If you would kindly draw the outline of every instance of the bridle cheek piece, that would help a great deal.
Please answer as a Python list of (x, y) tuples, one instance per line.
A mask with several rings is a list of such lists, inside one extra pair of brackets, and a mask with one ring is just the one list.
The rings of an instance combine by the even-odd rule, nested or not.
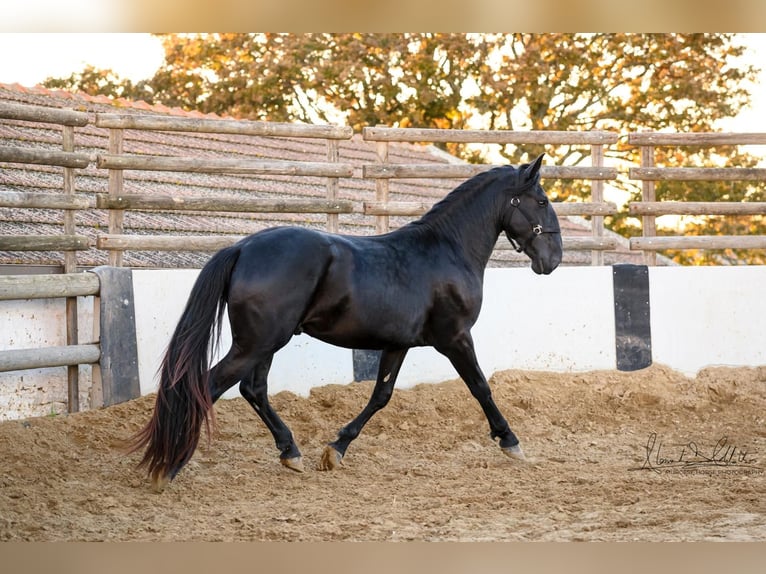
[(516, 240), (506, 231), (506, 235), (513, 248), (519, 253), (524, 252), (526, 248), (535, 238), (544, 233), (560, 233), (560, 229), (544, 230), (543, 226), (532, 221), (532, 220), (526, 212), (521, 206), (521, 202), (519, 196), (513, 196), (510, 201), (510, 205), (523, 215), (531, 225), (531, 230), (532, 234), (522, 243), (518, 244)]

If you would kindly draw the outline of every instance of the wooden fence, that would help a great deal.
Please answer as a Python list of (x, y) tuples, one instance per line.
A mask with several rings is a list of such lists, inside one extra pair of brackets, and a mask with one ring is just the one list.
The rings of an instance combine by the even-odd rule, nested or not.
[[(63, 168), (63, 193), (0, 192), (0, 207), (62, 210), (63, 233), (55, 235), (0, 236), (0, 251), (62, 251), (65, 273), (76, 270), (76, 252), (94, 247), (109, 252), (109, 265), (121, 266), (123, 250), (214, 251), (237, 240), (239, 236), (131, 235), (124, 233), (123, 216), (129, 210), (176, 212), (326, 213), (328, 231), (338, 231), (338, 214), (361, 214), (375, 218), (375, 229), (382, 233), (389, 230), (389, 216), (419, 216), (431, 207), (431, 202), (397, 202), (389, 200), (389, 182), (396, 179), (421, 178), (466, 178), (494, 166), (469, 164), (399, 164), (388, 161), (390, 142), (567, 145), (587, 146), (591, 166), (543, 166), (543, 177), (591, 181), (591, 201), (579, 203), (556, 203), (555, 210), (562, 216), (580, 215), (590, 217), (591, 237), (564, 237), (565, 250), (591, 250), (593, 265), (603, 264), (603, 251), (616, 249), (617, 239), (604, 233), (603, 216), (617, 214), (617, 207), (603, 199), (604, 184), (617, 178), (618, 169), (604, 166), (605, 150), (619, 141), (618, 133), (598, 132), (448, 130), (374, 127), (363, 128), (363, 140), (375, 143), (377, 162), (362, 165), (362, 177), (375, 182), (376, 200), (359, 202), (338, 199), (339, 180), (354, 177), (354, 165), (339, 158), (339, 142), (352, 138), (352, 129), (344, 126), (306, 125), (136, 114), (95, 114), (95, 125), (110, 132), (106, 153), (87, 154), (74, 152), (74, 129), (88, 125), (91, 116), (82, 112), (0, 102), (0, 118), (60, 125), (62, 129), (61, 151), (0, 145), (0, 162), (39, 164)], [(666, 214), (689, 215), (737, 214), (758, 216), (766, 214), (766, 204), (753, 202), (710, 202), (700, 203), (656, 202), (654, 182), (665, 180), (729, 181), (733, 180), (766, 181), (766, 169), (738, 168), (666, 168), (654, 166), (654, 149), (659, 146), (766, 145), (766, 134), (706, 133), (675, 134), (657, 133), (630, 133), (626, 142), (641, 149), (642, 166), (629, 168), (628, 178), (642, 183), (643, 199), (628, 205), (629, 214), (642, 217), (643, 235), (630, 240), (630, 249), (643, 252), (648, 264), (655, 264), (655, 253), (664, 249), (766, 248), (766, 236), (716, 236), (656, 237), (655, 217)], [(139, 155), (123, 153), (124, 130), (176, 132), (318, 139), (326, 142), (327, 162), (311, 162)], [(123, 173), (131, 170), (234, 174), (287, 175), (326, 178), (326, 199), (292, 199), (181, 197), (124, 193)], [(109, 210), (108, 230), (93, 239), (76, 233), (75, 211), (93, 209)], [(108, 172), (107, 191), (90, 197), (76, 194), (75, 172), (91, 165)], [(497, 249), (508, 249), (506, 242), (498, 242)]]
[(92, 383), (104, 406), (137, 397), (140, 391), (138, 372), (132, 278), (130, 270), (103, 266), (84, 273), (54, 274), (0, 275), (0, 301), (64, 298), (68, 301), (81, 297), (93, 296), (93, 342), (80, 343), (70, 335), (72, 327), (76, 336), (77, 316), (71, 317), (69, 305), (66, 309), (67, 345), (23, 349), (8, 349), (0, 351), (0, 372), (57, 367), (67, 367), (68, 412), (79, 412), (79, 365), (94, 365)]
[[(20, 193), (6, 192), (0, 195), (0, 206), (63, 209), (63, 234), (52, 236), (21, 236), (0, 238), (0, 250), (37, 250), (54, 249), (64, 251), (63, 270), (67, 274), (76, 272), (76, 250), (88, 248), (89, 241), (87, 237), (75, 235), (75, 210), (91, 207), (75, 196), (75, 169), (87, 167), (93, 159), (87, 155), (74, 152), (74, 128), (86, 126), (90, 117), (82, 112), (17, 105), (3, 104), (0, 108), (0, 118), (47, 123), (62, 126), (62, 151), (37, 150), (0, 146), (0, 161), (50, 165), (63, 167), (63, 193)], [(79, 411), (79, 365), (98, 361), (98, 347), (79, 345), (77, 296), (95, 293), (98, 289), (97, 277), (75, 279), (66, 276), (58, 276), (26, 278), (4, 277), (0, 292), (0, 299), (62, 296), (66, 298), (66, 346), (44, 350), (6, 351), (0, 354), (0, 367), (3, 371), (51, 366), (66, 366), (70, 412)]]
[(766, 202), (692, 202), (656, 201), (655, 186), (656, 181), (766, 181), (766, 169), (754, 168), (659, 167), (655, 166), (655, 148), (663, 146), (694, 146), (707, 147), (725, 145), (766, 145), (766, 133), (695, 133), (677, 134), (644, 132), (628, 134), (628, 143), (641, 147), (641, 166), (630, 168), (628, 177), (642, 182), (642, 202), (629, 202), (629, 214), (642, 217), (643, 237), (630, 239), (630, 249), (644, 251), (646, 263), (653, 266), (656, 261), (656, 252), (668, 249), (766, 249), (766, 236), (761, 235), (715, 236), (656, 236), (656, 217), (662, 215), (766, 215)]
[[(506, 131), (402, 129), (378, 127), (364, 129), (362, 139), (376, 144), (377, 163), (362, 165), (362, 177), (375, 182), (376, 201), (358, 202), (338, 199), (339, 180), (354, 176), (354, 165), (340, 161), (338, 142), (352, 138), (352, 128), (165, 116), (126, 114), (95, 114), (95, 126), (109, 130), (108, 151), (91, 156), (72, 152), (72, 127), (88, 125), (88, 114), (0, 103), (0, 118), (33, 121), (60, 122), (65, 128), (63, 152), (0, 146), (0, 161), (54, 165), (67, 170), (66, 194), (0, 192), (0, 207), (62, 209), (67, 223), (62, 235), (0, 237), (0, 251), (63, 251), (68, 262), (67, 272), (72, 269), (77, 251), (93, 248), (93, 241), (75, 232), (73, 214), (76, 210), (103, 209), (109, 212), (108, 230), (95, 238), (95, 248), (109, 252), (109, 265), (121, 266), (123, 250), (215, 251), (238, 240), (240, 236), (184, 235), (131, 235), (124, 233), (123, 218), (126, 211), (294, 213), (323, 213), (327, 215), (327, 230), (337, 232), (339, 214), (361, 214), (375, 218), (377, 232), (389, 231), (389, 216), (419, 216), (432, 207), (430, 202), (389, 202), (389, 182), (394, 179), (422, 178), (465, 179), (494, 166), (467, 164), (398, 164), (389, 162), (389, 142), (458, 142), (526, 144), (574, 144), (588, 146), (592, 161), (589, 167), (544, 166), (543, 177), (591, 180), (592, 201), (580, 203), (557, 203), (554, 208), (560, 215), (585, 215), (591, 217), (592, 237), (564, 237), (565, 250), (591, 250), (594, 264), (603, 264), (603, 251), (616, 249), (617, 240), (604, 234), (603, 216), (617, 213), (615, 204), (603, 202), (603, 184), (617, 176), (617, 169), (603, 166), (604, 148), (617, 142), (617, 134), (602, 132), (510, 132)], [(126, 154), (123, 150), (124, 130), (227, 134), (319, 139), (326, 142), (327, 162), (272, 161)], [(326, 178), (326, 199), (290, 199), (183, 197), (124, 193), (123, 173), (131, 170), (154, 171), (178, 171), (223, 174), (289, 175)], [(75, 195), (73, 170), (93, 165), (108, 172), (107, 192), (85, 197)], [(509, 249), (502, 240), (496, 248)]]
[(100, 288), (99, 278), (93, 273), (72, 274), (58, 275), (18, 275), (0, 276), (0, 301), (34, 299), (66, 298), (67, 304), (66, 311), (67, 345), (29, 349), (15, 349), (0, 351), (0, 372), (63, 366), (67, 366), (68, 407), (70, 412), (77, 412), (79, 408), (79, 369), (77, 365), (98, 363), (101, 355), (99, 344), (78, 344), (76, 298), (81, 296), (98, 295)]
[[(0, 103), (0, 119), (51, 124), (61, 127), (61, 150), (0, 145), (0, 162), (53, 166), (63, 170), (63, 193), (0, 191), (0, 207), (62, 210), (62, 234), (0, 236), (0, 251), (63, 251), (63, 276), (0, 277), (0, 300), (58, 296), (66, 299), (67, 344), (48, 350), (0, 352), (0, 371), (59, 365), (68, 366), (70, 410), (77, 410), (78, 365), (99, 361), (99, 345), (79, 345), (77, 329), (77, 296), (98, 294), (98, 280), (87, 274), (76, 274), (78, 251), (95, 248), (107, 251), (109, 266), (122, 267), (124, 250), (214, 251), (239, 240), (239, 236), (189, 235), (126, 235), (123, 220), (127, 211), (294, 213), (326, 214), (327, 230), (337, 232), (339, 214), (355, 214), (374, 218), (377, 233), (388, 232), (392, 216), (419, 216), (431, 207), (431, 202), (391, 201), (390, 181), (415, 178), (466, 179), (493, 165), (397, 163), (389, 159), (391, 142), (565, 145), (583, 146), (591, 159), (590, 166), (543, 166), (542, 177), (591, 181), (590, 202), (554, 204), (557, 213), (563, 216), (583, 215), (590, 218), (591, 236), (564, 236), (565, 250), (591, 251), (592, 265), (603, 264), (603, 252), (616, 249), (618, 239), (605, 233), (603, 218), (618, 213), (616, 205), (604, 201), (604, 184), (618, 178), (618, 169), (605, 166), (605, 152), (620, 139), (617, 133), (601, 132), (445, 130), (378, 127), (363, 128), (362, 139), (375, 145), (376, 161), (356, 166), (340, 158), (339, 143), (354, 136), (350, 127), (285, 124), (187, 117), (109, 113), (95, 115), (95, 126), (108, 131), (108, 148), (102, 153), (76, 153), (74, 143), (75, 129), (88, 126), (92, 116), (83, 112)], [(643, 236), (629, 240), (630, 249), (644, 252), (647, 264), (654, 264), (657, 250), (677, 249), (766, 248), (766, 236), (656, 237), (655, 217), (665, 214), (694, 215), (732, 214), (766, 216), (766, 203), (684, 203), (655, 201), (655, 182), (665, 180), (766, 181), (765, 169), (664, 168), (653, 165), (656, 146), (687, 145), (704, 146), (766, 144), (766, 134), (685, 134), (631, 133), (626, 142), (641, 149), (641, 166), (630, 168), (628, 178), (642, 183), (643, 201), (628, 204), (629, 214), (642, 217)], [(285, 175), (325, 179), (325, 198), (289, 199), (188, 197), (126, 193), (122, 174), (131, 170), (230, 174)], [(286, 161), (130, 154), (124, 152), (125, 130), (311, 139), (324, 142), (327, 161)], [(361, 177), (375, 182), (375, 200), (359, 202), (338, 199), (339, 181), (354, 177), (361, 168)], [(108, 229), (93, 239), (76, 232), (75, 215), (79, 210), (108, 210)], [(94, 168), (108, 172), (106, 192), (88, 196), (76, 193), (76, 171)], [(496, 249), (509, 249), (507, 242), (499, 241)]]
[[(456, 178), (465, 179), (494, 166), (488, 165), (462, 164), (436, 165), (395, 164), (389, 163), (388, 145), (392, 142), (533, 144), (557, 145), (561, 144), (590, 146), (591, 166), (562, 167), (558, 166), (544, 166), (541, 171), (542, 177), (546, 178), (591, 180), (591, 201), (580, 203), (555, 203), (554, 207), (558, 215), (592, 215), (592, 238), (564, 236), (564, 248), (571, 250), (593, 250), (593, 265), (603, 264), (603, 250), (616, 249), (616, 239), (604, 237), (603, 216), (618, 213), (615, 204), (603, 201), (603, 181), (617, 178), (617, 169), (603, 166), (604, 146), (616, 143), (618, 138), (617, 134), (606, 132), (564, 132), (556, 131), (526, 132), (475, 130), (464, 130), (369, 127), (362, 130), (364, 141), (376, 142), (377, 164), (363, 166), (363, 177), (376, 180), (376, 201), (364, 203), (364, 214), (376, 216), (376, 229), (379, 234), (388, 231), (388, 215), (418, 216), (430, 209), (431, 204), (389, 201), (389, 180), (397, 178)], [(501, 240), (496, 244), (496, 249), (511, 249), (510, 244)]]

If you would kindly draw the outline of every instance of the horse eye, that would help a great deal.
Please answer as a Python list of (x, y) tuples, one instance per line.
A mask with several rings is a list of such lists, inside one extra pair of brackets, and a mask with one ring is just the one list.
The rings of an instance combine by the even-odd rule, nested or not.
[(537, 202), (539, 206), (543, 207), (547, 205), (548, 205), (548, 200), (546, 199), (542, 200), (538, 200), (538, 202)]

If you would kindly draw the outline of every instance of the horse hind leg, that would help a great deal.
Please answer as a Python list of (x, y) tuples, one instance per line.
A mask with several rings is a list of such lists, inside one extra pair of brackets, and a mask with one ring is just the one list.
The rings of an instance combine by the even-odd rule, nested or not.
[(267, 389), (267, 379), (273, 356), (257, 363), (249, 377), (240, 383), (240, 392), (256, 412), (272, 434), (277, 448), (280, 452), (280, 462), (286, 467), (297, 472), (303, 472), (304, 468), (301, 453), (289, 428), (282, 420), (269, 403)]
[(324, 449), (318, 470), (333, 470), (342, 466), (342, 460), (349, 445), (360, 433), (364, 426), (374, 414), (386, 406), (392, 395), (394, 386), (400, 369), (408, 350), (409, 349), (384, 350), (380, 359), (375, 387), (367, 404), (357, 417), (339, 431), (336, 440), (328, 444)]

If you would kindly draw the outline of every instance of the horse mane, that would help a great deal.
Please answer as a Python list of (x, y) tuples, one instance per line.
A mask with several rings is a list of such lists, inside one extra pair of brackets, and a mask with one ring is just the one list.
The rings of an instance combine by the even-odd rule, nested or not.
[(410, 225), (423, 226), (429, 227), (454, 212), (456, 208), (474, 199), (479, 192), (483, 190), (491, 183), (497, 179), (509, 169), (514, 169), (510, 166), (499, 166), (480, 173), (462, 183), (438, 202), (418, 220), (411, 223)]

